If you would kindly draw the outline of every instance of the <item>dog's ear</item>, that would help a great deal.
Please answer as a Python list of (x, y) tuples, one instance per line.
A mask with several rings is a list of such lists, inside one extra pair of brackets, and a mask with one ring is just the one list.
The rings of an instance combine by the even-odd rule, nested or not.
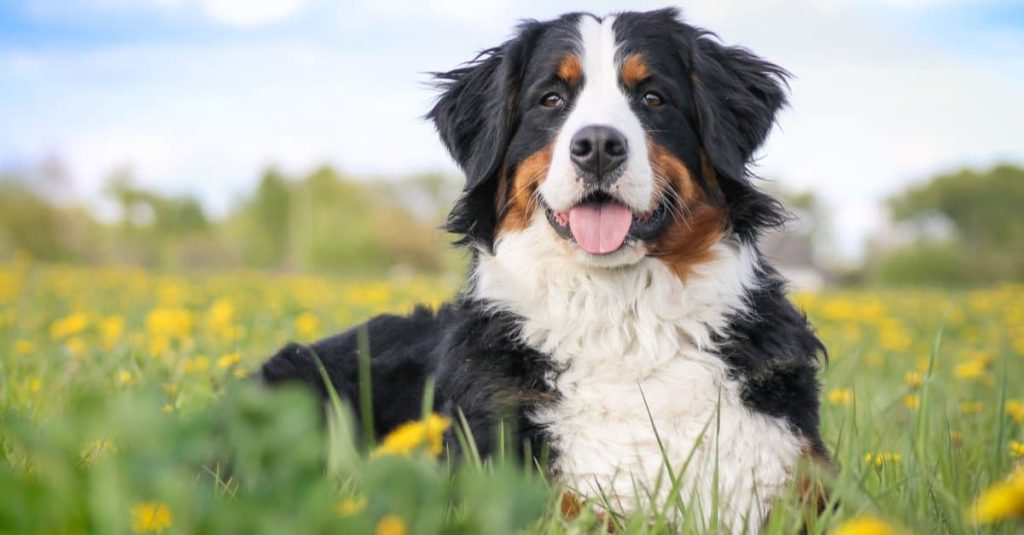
[(445, 146), (466, 175), (466, 182), (461, 196), (449, 214), (446, 229), (460, 236), (459, 245), (478, 244), (489, 248), (493, 243), (493, 235), (496, 224), (496, 191), (507, 148), (517, 126), (516, 103), (532, 41), (539, 25), (524, 23), (518, 36), (500, 46), (486, 50), (472, 61), (452, 71), (433, 74), (442, 93), (427, 117), (432, 120)]
[(780, 67), (759, 58), (743, 48), (722, 46), (709, 35), (701, 35), (695, 41), (692, 58), (693, 86), (702, 141), (705, 150), (718, 172), (730, 178), (739, 180), (744, 178), (746, 165), (753, 154), (767, 138), (775, 119), (776, 114), (786, 103), (786, 80), (788, 73)]
[(754, 153), (765, 141), (774, 123), (777, 112), (785, 105), (788, 73), (783, 69), (754, 55), (746, 49), (721, 45), (711, 34), (700, 32), (694, 40), (692, 47), (692, 81), (699, 129), (703, 148), (718, 177), (718, 182), (730, 205), (733, 230), (746, 237), (756, 237), (760, 230), (780, 225), (786, 220), (784, 211), (777, 201), (760, 191), (747, 179), (747, 166)]
[(503, 76), (504, 47), (496, 47), (482, 52), (477, 58), (463, 66), (448, 72), (433, 74), (442, 93), (427, 117), (433, 121), (445, 146), (466, 175), (465, 191), (473, 190), (489, 179), (499, 167), (508, 139), (510, 104), (508, 97), (507, 76)]

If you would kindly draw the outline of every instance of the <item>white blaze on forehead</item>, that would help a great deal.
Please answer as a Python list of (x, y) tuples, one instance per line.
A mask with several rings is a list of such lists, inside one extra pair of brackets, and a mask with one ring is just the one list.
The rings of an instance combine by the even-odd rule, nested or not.
[(612, 192), (634, 211), (646, 211), (655, 207), (653, 175), (648, 160), (645, 132), (620, 84), (620, 62), (617, 57), (618, 46), (613, 28), (615, 18), (610, 16), (600, 21), (584, 14), (579, 21), (578, 30), (580, 37), (577, 52), (580, 56), (583, 72), (583, 88), (571, 105), (571, 110), (557, 137), (548, 176), (539, 189), (548, 205), (557, 212), (567, 211), (581, 197), (583, 187), (570, 158), (570, 146), (573, 136), (582, 128), (593, 125), (609, 126), (616, 129), (625, 136), (628, 146), (628, 156), (625, 172), (614, 185)]

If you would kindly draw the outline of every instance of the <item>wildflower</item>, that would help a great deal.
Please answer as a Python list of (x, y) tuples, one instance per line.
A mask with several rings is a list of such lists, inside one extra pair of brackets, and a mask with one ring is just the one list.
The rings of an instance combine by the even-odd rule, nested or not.
[(920, 387), (923, 383), (923, 374), (918, 371), (908, 371), (904, 376), (904, 380), (906, 384), (912, 388)]
[(852, 402), (853, 396), (853, 390), (848, 388), (846, 389), (833, 389), (828, 394), (828, 400), (830, 404), (846, 406)]
[(161, 407), (161, 411), (165, 413), (169, 413), (173, 412), (174, 408), (170, 403), (166, 403)]
[(32, 341), (21, 339), (15, 341), (14, 346), (14, 352), (16, 355), (23, 356), (29, 355), (35, 351), (35, 345)]
[(79, 334), (85, 330), (88, 325), (88, 317), (85, 313), (77, 312), (56, 321), (51, 325), (49, 333), (51, 338), (55, 340), (60, 340)]
[(872, 465), (877, 468), (881, 468), (886, 464), (898, 464), (901, 462), (902, 458), (901, 454), (897, 453), (891, 453), (883, 452), (873, 453), (869, 452), (864, 455), (864, 462), (870, 466)]
[(1017, 400), (1008, 400), (1005, 404), (1006, 412), (1017, 424), (1024, 423), (1024, 402)]
[(988, 363), (986, 360), (979, 358), (975, 358), (954, 367), (954, 376), (960, 379), (979, 379), (985, 374)]
[(133, 381), (133, 377), (131, 372), (122, 369), (118, 372), (117, 376), (117, 380), (118, 384), (122, 386), (126, 386), (130, 385)]
[(355, 516), (361, 513), (366, 509), (367, 503), (367, 498), (363, 496), (362, 496), (344, 498), (338, 501), (335, 508), (337, 514), (342, 517), (348, 517)]
[(320, 328), (319, 318), (315, 315), (306, 311), (295, 318), (295, 326), (296, 330), (301, 336), (309, 338), (316, 336), (319, 332)]
[(241, 359), (239, 353), (235, 352), (222, 356), (217, 362), (218, 367), (225, 369), (232, 367), (239, 363)]
[(37, 377), (32, 377), (29, 382), (29, 389), (30, 393), (36, 393), (40, 392), (42, 385), (42, 381)]
[(964, 401), (959, 404), (959, 409), (962, 414), (975, 414), (981, 412), (985, 406), (981, 402), (977, 401)]
[(865, 516), (846, 521), (834, 530), (833, 535), (893, 535), (897, 532), (883, 521), (877, 518), (869, 516)]
[(151, 311), (147, 314), (145, 322), (147, 331), (151, 336), (169, 338), (185, 338), (189, 336), (194, 325), (194, 318), (192, 313), (186, 309), (176, 308), (158, 308)]
[(215, 301), (207, 312), (208, 320), (212, 327), (225, 326), (232, 324), (234, 316), (235, 308), (230, 299), (222, 298)]
[(378, 523), (375, 530), (375, 535), (405, 535), (407, 532), (406, 524), (402, 518), (394, 514), (390, 514), (383, 517)]
[(373, 452), (373, 456), (388, 455), (407, 455), (420, 448), (424, 447), (431, 456), (441, 455), (443, 448), (442, 435), (451, 424), (451, 419), (435, 414), (431, 414), (425, 420), (408, 422), (391, 431), (384, 439), (380, 446)]
[(1024, 442), (1012, 440), (1009, 447), (1012, 456), (1017, 457), (1024, 457)]
[(911, 410), (917, 410), (920, 406), (920, 397), (915, 394), (910, 394), (903, 397), (903, 403), (905, 407)]
[(989, 524), (1008, 519), (1024, 516), (1024, 467), (1019, 467), (1009, 478), (994, 485), (980, 495), (973, 507), (970, 516), (975, 523), (982, 524)]
[(144, 502), (133, 507), (131, 511), (131, 530), (135, 533), (145, 533), (149, 532), (160, 533), (172, 525), (172, 515), (170, 509), (165, 503), (159, 502)]

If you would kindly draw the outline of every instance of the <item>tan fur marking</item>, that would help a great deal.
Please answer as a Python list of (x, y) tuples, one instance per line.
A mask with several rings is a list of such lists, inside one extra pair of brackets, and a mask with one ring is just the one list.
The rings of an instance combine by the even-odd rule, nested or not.
[(668, 217), (672, 218), (665, 230), (650, 246), (649, 255), (663, 261), (679, 278), (684, 279), (693, 273), (695, 266), (710, 261), (715, 257), (711, 248), (723, 238), (726, 219), (726, 210), (709, 201), (685, 164), (663, 147), (653, 142), (648, 142), (649, 159), (662, 191), (670, 189), (675, 192), (683, 206), (674, 208)]
[(622, 64), (620, 73), (624, 84), (630, 88), (634, 87), (648, 78), (650, 74), (647, 64), (641, 55), (637, 53), (633, 53), (626, 58)]
[(582, 65), (578, 56), (574, 54), (568, 54), (563, 58), (559, 64), (557, 72), (559, 78), (571, 86), (576, 86), (582, 81), (583, 73)]
[(536, 191), (547, 172), (551, 161), (552, 148), (548, 146), (532, 155), (519, 164), (511, 180), (503, 176), (498, 198), (498, 233), (524, 229), (529, 225), (534, 211), (537, 207)]

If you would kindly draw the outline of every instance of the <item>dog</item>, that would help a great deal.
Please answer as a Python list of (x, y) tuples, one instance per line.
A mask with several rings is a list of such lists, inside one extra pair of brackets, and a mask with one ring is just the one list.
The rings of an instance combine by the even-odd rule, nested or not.
[[(829, 459), (819, 431), (819, 385), (816, 375), (827, 353), (805, 318), (786, 298), (784, 281), (759, 252), (758, 237), (788, 219), (781, 203), (756, 187), (748, 167), (786, 102), (787, 72), (741, 48), (723, 45), (712, 33), (686, 24), (675, 9), (598, 17), (584, 12), (520, 24), (512, 38), (454, 70), (434, 74), (441, 94), (427, 115), (467, 180), (445, 224), (472, 257), (464, 287), (454, 300), (435, 311), (420, 307), (405, 316), (381, 315), (350, 331), (309, 345), (287, 344), (259, 372), (267, 384), (300, 381), (327, 395), (316, 359), (321, 359), (334, 389), (359, 413), (358, 331), (365, 328), (370, 346), (374, 429), (381, 434), (420, 416), (425, 385), (432, 384), (436, 410), (466, 424), (481, 456), (497, 450), (499, 424), (516, 430), (527, 454), (544, 458), (550, 472), (583, 498), (598, 498), (623, 513), (677, 499), (707, 523), (717, 502), (717, 521), (731, 531), (757, 531), (769, 513), (773, 499), (792, 482), (801, 459)], [(454, 457), (463, 452), (451, 429), (444, 440)]]

